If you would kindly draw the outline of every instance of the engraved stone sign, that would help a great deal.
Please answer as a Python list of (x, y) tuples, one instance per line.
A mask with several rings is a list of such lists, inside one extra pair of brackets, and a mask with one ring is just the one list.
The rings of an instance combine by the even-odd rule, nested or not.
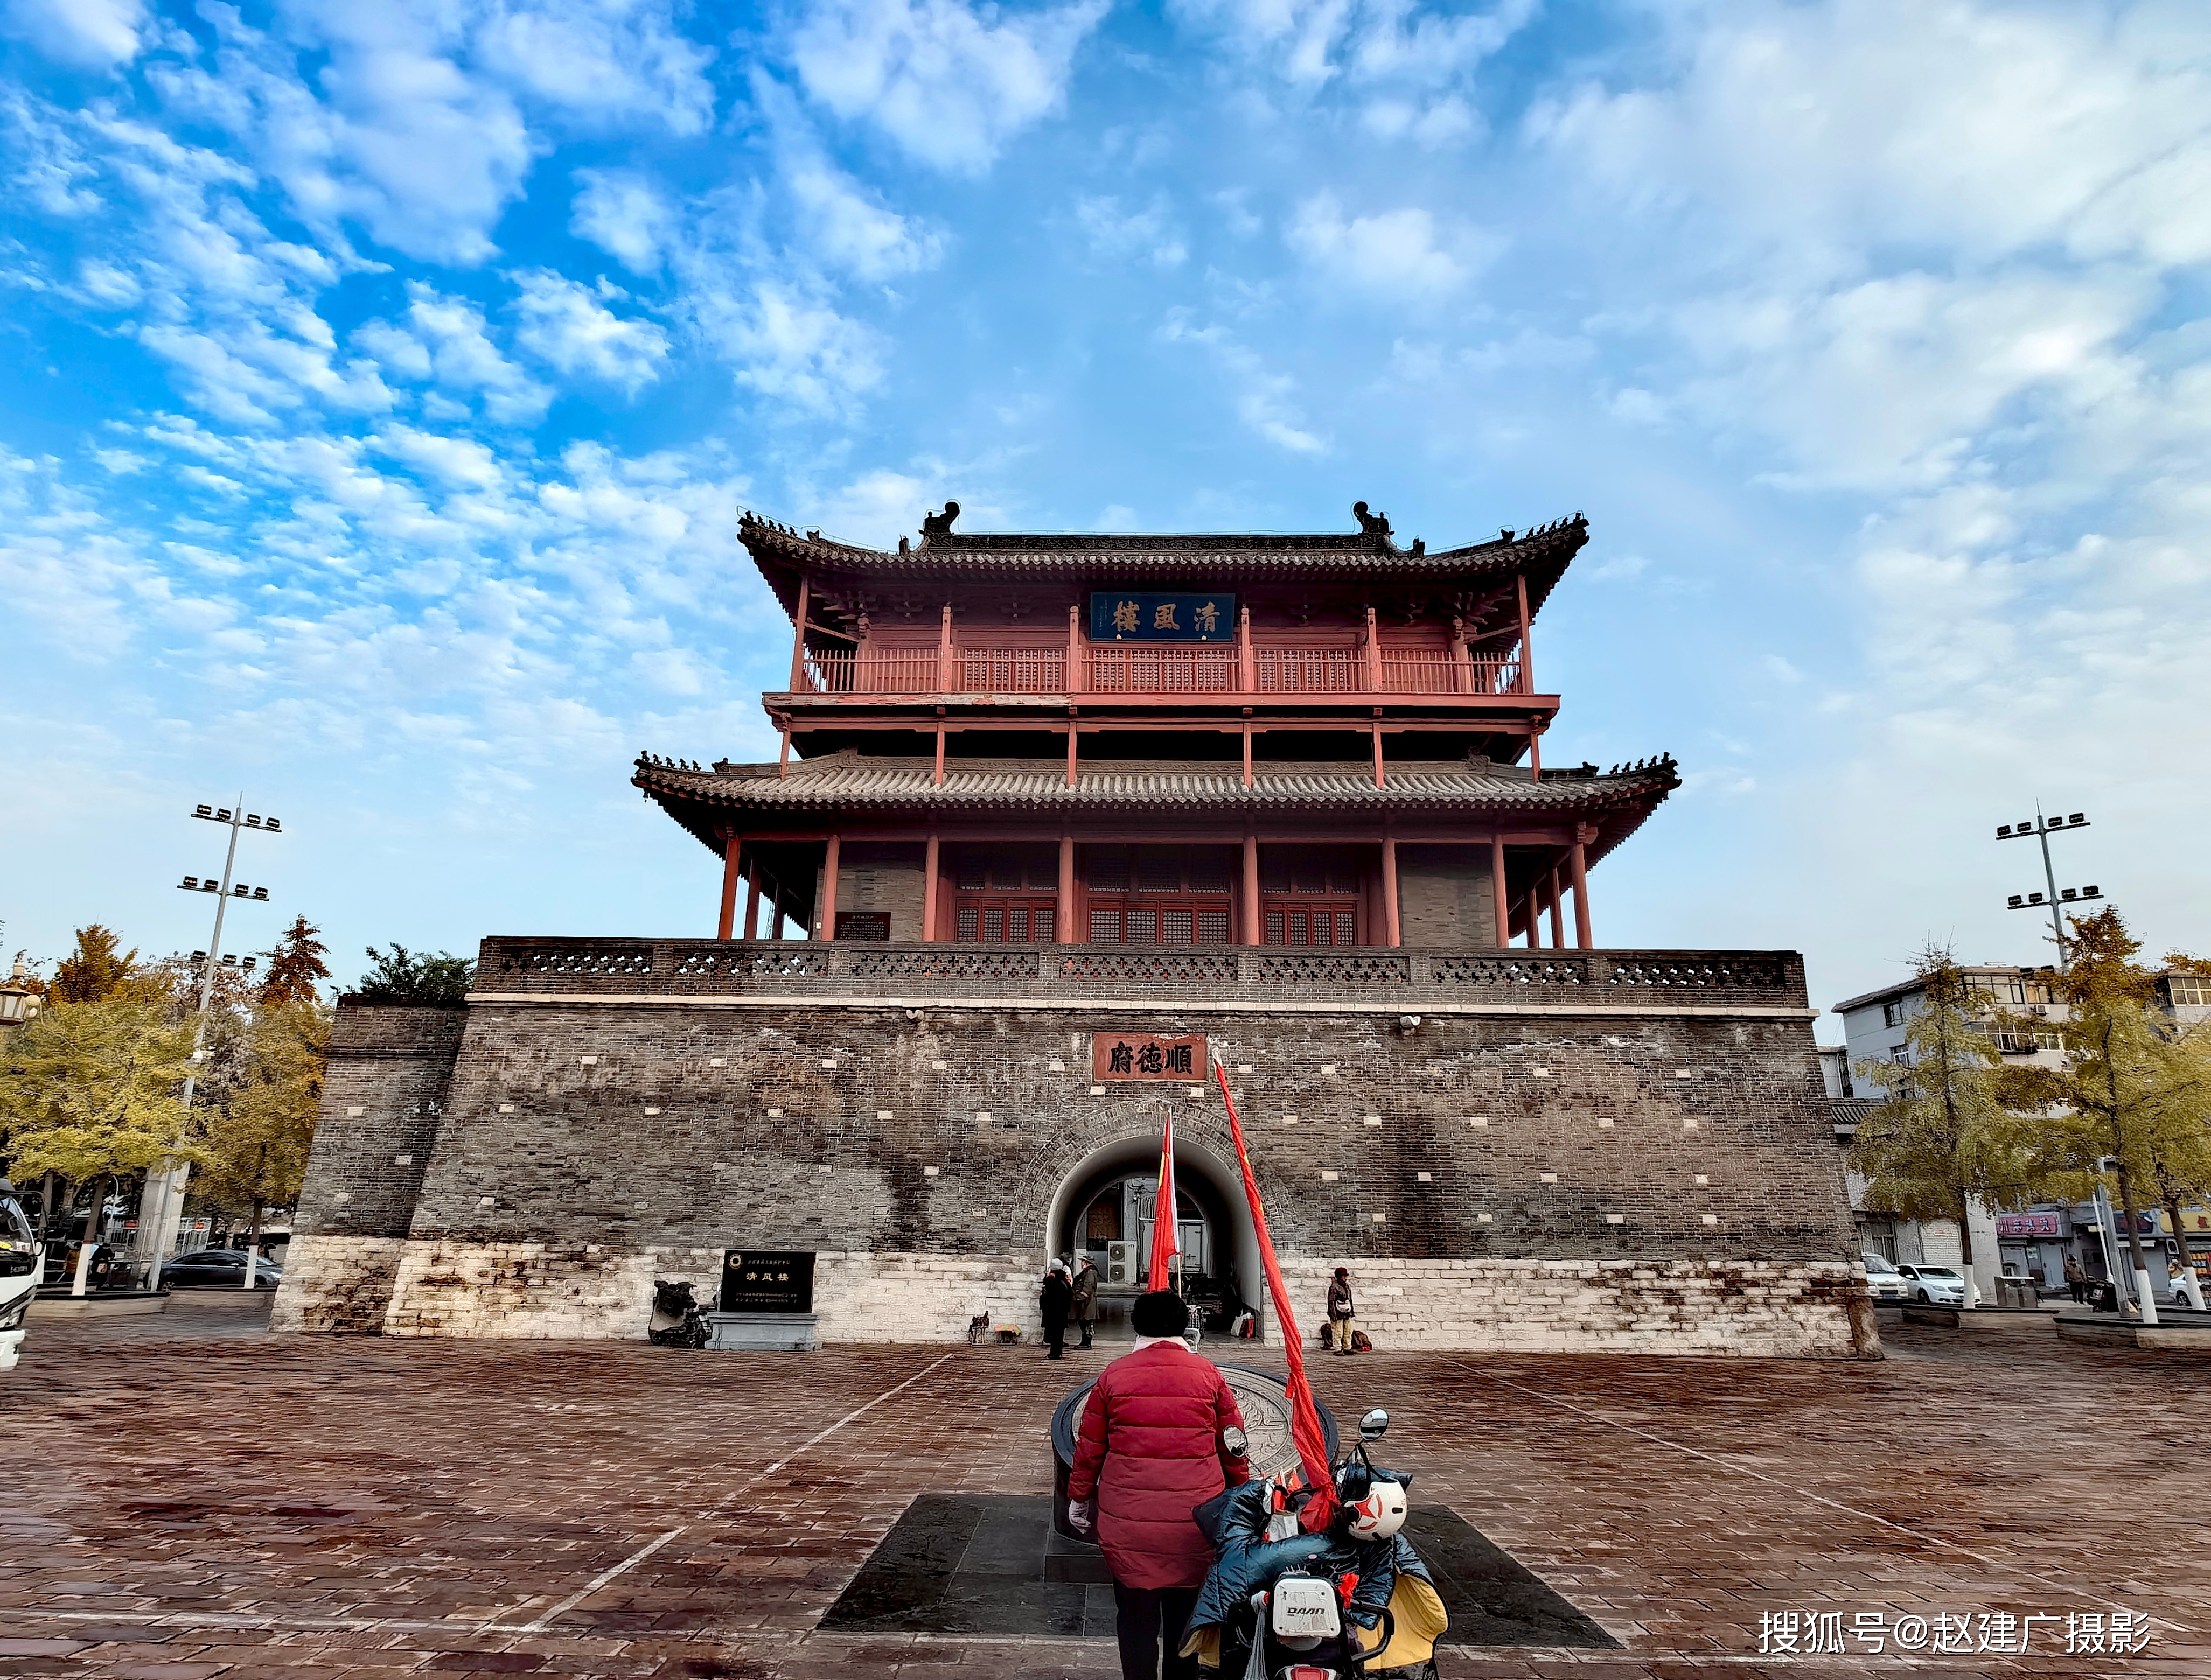
[(1153, 1034), (1099, 1031), (1093, 1034), (1093, 1079), (1102, 1081), (1148, 1080), (1191, 1082), (1202, 1080), (1209, 1075), (1206, 1037), (1202, 1034), (1166, 1037)]
[(718, 1307), (722, 1313), (810, 1313), (815, 1254), (809, 1252), (747, 1250), (726, 1250)]

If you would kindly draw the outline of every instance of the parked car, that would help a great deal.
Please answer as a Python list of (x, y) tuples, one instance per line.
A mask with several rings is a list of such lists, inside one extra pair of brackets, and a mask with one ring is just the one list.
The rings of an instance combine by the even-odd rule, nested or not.
[(1949, 1267), (1899, 1263), (1896, 1270), (1904, 1280), (1911, 1299), (1917, 1302), (1941, 1306), (1962, 1307), (1965, 1303), (1965, 1280), (1961, 1275)]
[(1905, 1280), (1892, 1262), (1879, 1254), (1869, 1251), (1863, 1254), (1870, 1293), (1876, 1301), (1901, 1301), (1907, 1296)]
[[(235, 1249), (202, 1249), (183, 1254), (164, 1264), (161, 1280), (174, 1288), (208, 1287), (242, 1288), (245, 1252)], [(282, 1272), (265, 1258), (257, 1264), (256, 1287), (275, 1289), (282, 1280)]]

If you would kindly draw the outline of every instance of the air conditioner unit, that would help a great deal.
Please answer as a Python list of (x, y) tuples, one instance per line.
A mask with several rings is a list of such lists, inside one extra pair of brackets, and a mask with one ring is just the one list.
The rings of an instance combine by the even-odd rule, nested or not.
[(1111, 1242), (1107, 1245), (1106, 1283), (1125, 1284), (1136, 1282), (1137, 1266), (1136, 1252), (1138, 1245), (1132, 1242)]

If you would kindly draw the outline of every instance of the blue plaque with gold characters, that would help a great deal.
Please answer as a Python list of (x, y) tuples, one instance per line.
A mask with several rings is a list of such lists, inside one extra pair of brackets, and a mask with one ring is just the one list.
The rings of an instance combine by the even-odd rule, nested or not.
[(1093, 642), (1131, 641), (1230, 642), (1237, 637), (1234, 595), (1097, 591), (1091, 595), (1089, 636)]

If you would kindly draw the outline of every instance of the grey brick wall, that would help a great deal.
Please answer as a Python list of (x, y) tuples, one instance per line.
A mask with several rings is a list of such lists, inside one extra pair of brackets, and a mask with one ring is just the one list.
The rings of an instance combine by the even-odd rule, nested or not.
[(1847, 1260), (1851, 1231), (1808, 1024), (1758, 1019), (1427, 1017), (1410, 1032), (1388, 1015), (1223, 1016), (1208, 1012), (1035, 1010), (675, 1006), (581, 1001), (477, 1006), (411, 1232), (415, 1237), (571, 1241), (628, 1247), (749, 1245), (984, 1254), (1043, 1250), (1046, 1208), (1075, 1164), (1123, 1138), (1157, 1133), (1161, 1101), (1172, 1100), (1184, 1139), (1233, 1158), (1218, 1091), (1120, 1084), (1091, 1096), (1088, 1035), (1093, 1028), (1207, 1032), (1232, 1076), (1275, 1231), (1285, 1248), (1336, 1257)]
[(1397, 860), (1402, 943), (1412, 946), (1493, 946), (1495, 918), (1487, 847), (1400, 845)]
[(469, 1014), (463, 1008), (417, 1008), (361, 1005), (342, 998), (330, 1044), (327, 1075), (314, 1142), (300, 1199), (294, 1234), (400, 1237), (407, 1235), (434, 1143)]

